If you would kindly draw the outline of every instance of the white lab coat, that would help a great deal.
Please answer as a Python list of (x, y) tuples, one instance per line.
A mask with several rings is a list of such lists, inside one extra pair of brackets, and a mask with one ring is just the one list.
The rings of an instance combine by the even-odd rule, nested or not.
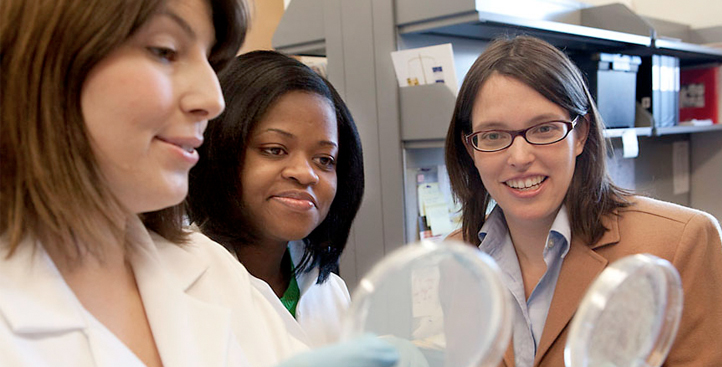
[[(335, 274), (331, 273), (326, 281), (322, 284), (316, 283), (319, 272), (319, 268), (314, 268), (310, 272), (297, 274), (296, 278), (300, 292), (300, 298), (297, 306), (295, 319), (284, 306), (268, 284), (264, 281), (252, 276), (254, 285), (271, 303), (285, 323), (287, 329), (296, 339), (304, 341), (309, 347), (315, 348), (336, 342), (340, 339), (342, 319), (350, 303), (350, 296), (345, 282)], [(299, 241), (293, 241), (289, 243), (290, 257), (297, 267), (304, 254), (303, 242)]]
[[(236, 366), (269, 367), (291, 355), (307, 349), (304, 344), (287, 333), (283, 322), (270, 304), (251, 284), (250, 274), (222, 247), (200, 234), (193, 234), (191, 244), (178, 246), (145, 229), (139, 220), (131, 224), (133, 236), (141, 242), (131, 262), (149, 323), (164, 366)], [(134, 367), (143, 365), (131, 351), (85, 309), (65, 282), (42, 246), (24, 241), (9, 260), (6, 239), (0, 240), (0, 366), (115, 366)]]

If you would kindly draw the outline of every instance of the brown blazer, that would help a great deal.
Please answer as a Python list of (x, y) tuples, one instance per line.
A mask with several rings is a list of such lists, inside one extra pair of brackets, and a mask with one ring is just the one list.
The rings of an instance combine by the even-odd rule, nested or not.
[[(711, 367), (722, 366), (722, 343), (718, 340), (722, 332), (722, 235), (718, 221), (706, 213), (677, 205), (643, 197), (634, 197), (632, 206), (618, 210), (618, 215), (605, 216), (601, 221), (608, 230), (598, 242), (591, 245), (573, 237), (569, 252), (562, 265), (558, 281), (534, 362), (534, 367), (564, 367), (564, 349), (570, 322), (586, 290), (601, 271), (610, 263), (625, 256), (640, 253), (648, 253), (670, 261), (680, 273), (684, 291), (684, 309), (677, 336), (664, 366), (670, 367), (687, 366)], [(500, 366), (514, 367), (513, 344), (510, 343)], [(461, 240), (462, 234), (458, 230), (447, 238)]]

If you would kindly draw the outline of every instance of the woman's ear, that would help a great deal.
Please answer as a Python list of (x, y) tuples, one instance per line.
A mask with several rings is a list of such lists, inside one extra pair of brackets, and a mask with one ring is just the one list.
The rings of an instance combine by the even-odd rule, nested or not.
[(585, 144), (588, 138), (590, 127), (590, 116), (591, 115), (587, 114), (579, 117), (577, 124), (572, 132), (575, 134), (575, 156), (579, 156), (583, 152)]

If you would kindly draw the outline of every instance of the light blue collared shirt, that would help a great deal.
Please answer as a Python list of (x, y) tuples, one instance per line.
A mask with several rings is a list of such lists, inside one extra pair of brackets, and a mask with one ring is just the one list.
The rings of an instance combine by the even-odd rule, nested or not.
[(514, 312), (513, 331), (514, 359), (517, 367), (523, 367), (532, 366), (554, 292), (562, 263), (569, 250), (571, 234), (571, 230), (566, 207), (562, 205), (553, 223), (547, 238), (543, 254), (547, 269), (533, 290), (528, 300), (526, 299), (524, 285), (519, 263), (502, 210), (497, 204), (487, 219), (478, 234), (481, 241), (479, 248), (494, 259), (502, 271), (502, 280), (512, 295)]

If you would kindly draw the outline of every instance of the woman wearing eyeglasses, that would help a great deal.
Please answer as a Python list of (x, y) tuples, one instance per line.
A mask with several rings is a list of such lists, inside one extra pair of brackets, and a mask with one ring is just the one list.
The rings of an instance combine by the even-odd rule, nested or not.
[(711, 336), (722, 333), (722, 250), (719, 225), (715, 219), (703, 212), (635, 195), (614, 185), (606, 172), (606, 150), (601, 119), (579, 70), (563, 53), (545, 42), (531, 37), (518, 37), (513, 39), (493, 41), (472, 66), (461, 88), (446, 139), (446, 161), (453, 191), (462, 204), (462, 228), (449, 236), (477, 246), (495, 259), (503, 271), (503, 280), (512, 295), (515, 315), (512, 340), (502, 363), (507, 366), (562, 366), (568, 325), (588, 286), (609, 263), (633, 253), (650, 253), (670, 261), (681, 274), (685, 298), (683, 314), (678, 334), (665, 366), (722, 366), (722, 348), (714, 347)]

